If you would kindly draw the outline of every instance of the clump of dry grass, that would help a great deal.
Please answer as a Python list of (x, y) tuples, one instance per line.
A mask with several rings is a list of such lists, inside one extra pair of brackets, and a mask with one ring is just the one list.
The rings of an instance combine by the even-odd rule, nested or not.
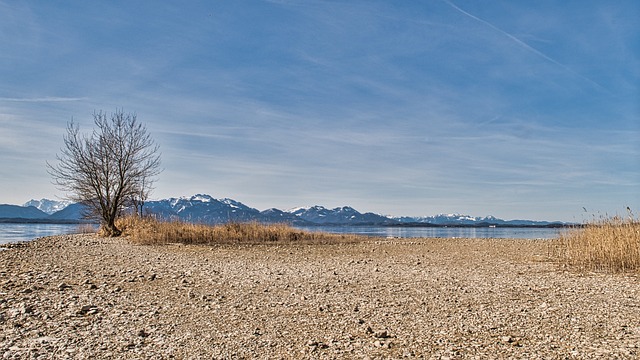
[(312, 242), (316, 243), (347, 242), (363, 241), (363, 237), (352, 235), (342, 235), (301, 231), (285, 224), (272, 224), (266, 225), (255, 222), (247, 223), (230, 223), (211, 226), (209, 225), (188, 223), (179, 221), (160, 221), (150, 217), (129, 216), (118, 220), (116, 226), (123, 231), (123, 236), (127, 236), (135, 243), (148, 245), (178, 243), (185, 244), (202, 244), (206, 245), (232, 243), (244, 243), (251, 244), (281, 242)]
[(97, 233), (97, 229), (95, 225), (93, 224), (78, 224), (76, 231), (77, 233), (84, 234), (93, 234)]
[(575, 229), (559, 237), (555, 243), (556, 254), (562, 263), (579, 269), (583, 271), (600, 271), (617, 272), (640, 271), (640, 221), (634, 218), (630, 212), (629, 218), (614, 217), (592, 222), (579, 229)]

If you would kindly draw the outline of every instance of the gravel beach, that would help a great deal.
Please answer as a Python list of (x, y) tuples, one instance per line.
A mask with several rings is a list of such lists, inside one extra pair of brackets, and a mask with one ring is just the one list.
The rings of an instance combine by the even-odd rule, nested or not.
[(122, 238), (103, 238), (88, 234), (41, 238), (0, 252), (0, 354), (3, 359), (253, 359), (384, 359), (413, 358), (436, 359), (630, 359), (640, 357), (640, 283), (636, 274), (618, 275), (574, 272), (549, 261), (550, 242), (541, 240), (467, 239), (374, 239), (357, 243), (188, 246), (180, 245), (152, 246), (135, 245)]

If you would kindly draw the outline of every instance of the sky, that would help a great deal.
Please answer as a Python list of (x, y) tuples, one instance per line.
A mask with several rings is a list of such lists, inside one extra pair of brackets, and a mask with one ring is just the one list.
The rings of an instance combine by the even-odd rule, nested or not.
[(55, 163), (68, 122), (73, 119), (85, 133), (93, 129), (93, 112), (122, 110), (136, 114), (160, 147), (163, 171), (156, 180), (152, 199), (208, 194), (217, 198), (231, 198), (258, 209), (322, 205), (328, 207), (351, 206), (362, 212), (412, 216), (458, 213), (514, 219), (578, 221), (595, 216), (625, 214), (627, 206), (640, 214), (640, 21), (640, 1), (514, 1), (436, 0), (414, 1), (339, 0), (140, 1), (0, 1), (0, 203), (21, 204), (33, 198), (61, 199), (66, 194), (54, 187), (45, 162)]

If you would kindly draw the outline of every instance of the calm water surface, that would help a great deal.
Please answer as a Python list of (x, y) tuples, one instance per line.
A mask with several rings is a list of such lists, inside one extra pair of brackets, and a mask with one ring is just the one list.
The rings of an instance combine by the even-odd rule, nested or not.
[(430, 227), (421, 228), (419, 227), (390, 227), (368, 226), (314, 226), (312, 227), (299, 227), (300, 229), (310, 231), (321, 231), (342, 234), (353, 234), (382, 237), (415, 238), (423, 237), (436, 238), (508, 238), (531, 239), (549, 239), (556, 238), (565, 229), (539, 228), (482, 228)]
[(32, 240), (39, 237), (65, 234), (76, 233), (80, 232), (78, 224), (6, 224), (2, 223), (0, 226), (0, 244)]
[[(318, 231), (342, 234), (354, 234), (381, 237), (416, 238), (420, 237), (441, 238), (509, 238), (532, 239), (549, 239), (557, 237), (564, 229), (536, 228), (412, 228), (368, 226), (315, 226), (297, 228), (308, 231)], [(0, 244), (7, 243), (32, 240), (39, 237), (75, 233), (80, 233), (78, 224), (0, 224)]]

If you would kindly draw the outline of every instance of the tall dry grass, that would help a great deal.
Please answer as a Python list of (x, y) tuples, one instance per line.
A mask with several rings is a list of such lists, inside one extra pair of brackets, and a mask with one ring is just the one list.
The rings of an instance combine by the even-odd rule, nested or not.
[(640, 271), (640, 221), (634, 218), (631, 213), (627, 218), (616, 217), (593, 221), (578, 229), (573, 230), (560, 236), (555, 242), (555, 252), (561, 263), (585, 271), (596, 271), (619, 272)]
[(258, 223), (230, 223), (218, 225), (209, 225), (188, 223), (179, 221), (161, 221), (148, 217), (127, 216), (118, 220), (116, 226), (123, 231), (123, 236), (128, 236), (134, 243), (149, 245), (177, 243), (186, 244), (203, 244), (207, 245), (218, 244), (244, 243), (251, 244), (283, 242), (312, 242), (316, 243), (349, 242), (363, 241), (363, 237), (352, 235), (342, 235), (301, 231), (284, 224), (271, 224), (267, 225)]
[(94, 234), (98, 232), (98, 228), (93, 224), (78, 224), (77, 228), (76, 229), (76, 233), (85, 234)]

